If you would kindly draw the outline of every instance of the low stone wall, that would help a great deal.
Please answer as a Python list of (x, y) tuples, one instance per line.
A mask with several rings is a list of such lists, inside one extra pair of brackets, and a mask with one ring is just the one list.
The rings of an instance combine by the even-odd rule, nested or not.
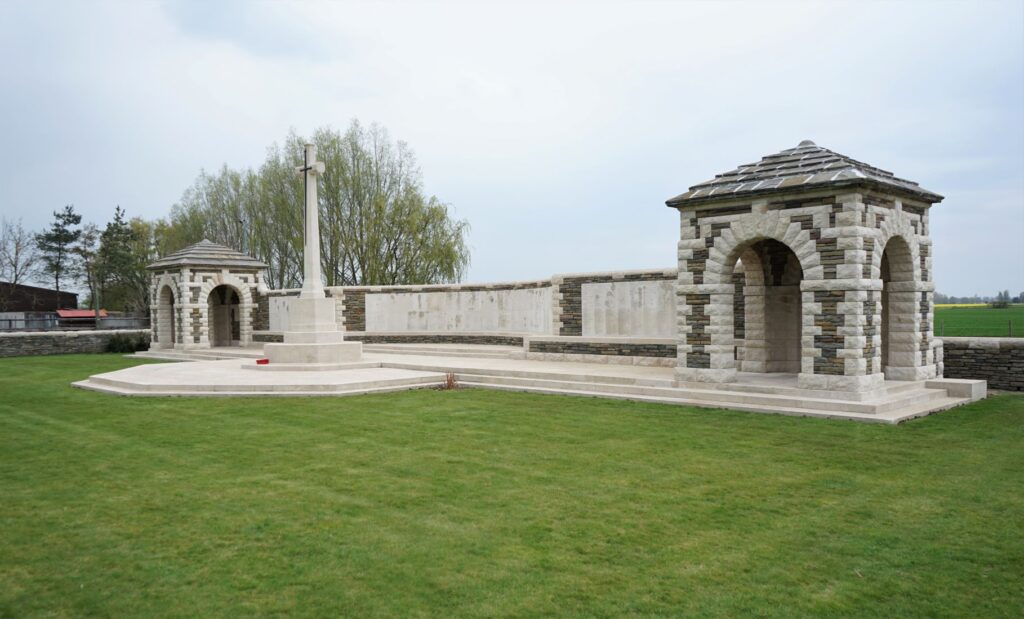
[(660, 338), (627, 338), (605, 337), (549, 336), (531, 336), (526, 339), (526, 355), (528, 359), (553, 361), (575, 361), (597, 363), (612, 363), (642, 365), (673, 366), (678, 355), (675, 340)]
[(985, 379), (990, 389), (1024, 391), (1024, 338), (969, 338), (943, 337), (943, 351), (944, 377), (951, 378)]
[(147, 328), (138, 330), (56, 331), (0, 333), (0, 357), (31, 356), (82, 353), (97, 353), (106, 352), (110, 339), (116, 335), (144, 336), (148, 342), (151, 334)]

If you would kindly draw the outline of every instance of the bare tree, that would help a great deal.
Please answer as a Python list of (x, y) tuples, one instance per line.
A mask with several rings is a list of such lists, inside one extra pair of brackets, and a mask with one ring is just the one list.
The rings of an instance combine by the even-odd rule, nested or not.
[(4, 218), (0, 220), (0, 309), (7, 310), (16, 286), (26, 284), (33, 280), (37, 274), (39, 256), (36, 245), (35, 236), (24, 228), (20, 219), (15, 221)]

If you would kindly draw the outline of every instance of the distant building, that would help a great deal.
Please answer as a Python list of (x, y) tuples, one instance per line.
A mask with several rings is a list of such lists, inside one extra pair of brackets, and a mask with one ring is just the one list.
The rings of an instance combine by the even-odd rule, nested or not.
[(0, 282), (0, 312), (50, 312), (63, 308), (78, 308), (78, 294), (73, 292), (57, 291), (45, 288)]
[[(95, 310), (89, 309), (62, 309), (56, 311), (57, 318), (60, 326), (66, 328), (70, 327), (89, 328), (94, 328), (96, 325), (96, 314)], [(104, 319), (108, 317), (107, 311), (102, 308), (99, 312), (100, 319)]]

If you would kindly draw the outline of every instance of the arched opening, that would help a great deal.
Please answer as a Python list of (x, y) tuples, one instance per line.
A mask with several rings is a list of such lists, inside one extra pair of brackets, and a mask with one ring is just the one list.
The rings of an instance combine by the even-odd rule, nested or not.
[(168, 285), (164, 285), (161, 289), (158, 296), (157, 317), (157, 330), (158, 346), (161, 348), (173, 348), (176, 342), (175, 298), (172, 287)]
[[(887, 243), (882, 254), (880, 273), (882, 282), (881, 301), (881, 320), (880, 329), (881, 349), (880, 354), (883, 373), (890, 367), (915, 365), (914, 360), (905, 357), (914, 353), (916, 299), (912, 283), (914, 278), (912, 256), (909, 245), (903, 238), (894, 235)], [(901, 285), (908, 281), (910, 285)]]
[(207, 300), (208, 308), (208, 338), (211, 346), (240, 346), (240, 334), (241, 326), (239, 293), (234, 287), (227, 285), (220, 285), (211, 290)]
[(785, 244), (773, 239), (763, 239), (743, 246), (736, 253), (733, 281), (735, 287), (733, 321), (737, 360), (740, 371), (770, 373), (797, 373), (801, 372), (802, 332), (802, 297), (800, 287), (803, 273), (798, 256)]

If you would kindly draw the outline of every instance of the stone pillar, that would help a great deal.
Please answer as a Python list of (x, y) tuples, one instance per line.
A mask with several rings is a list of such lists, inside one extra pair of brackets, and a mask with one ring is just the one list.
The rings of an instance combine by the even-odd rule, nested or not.
[(879, 328), (878, 366), (888, 380), (921, 380), (933, 378), (938, 374), (933, 332), (934, 328), (931, 241), (927, 236), (927, 207), (904, 206), (900, 199), (878, 204), (876, 218), (881, 233), (875, 249), (879, 265), (886, 259), (888, 263), (887, 281), (883, 282), (881, 270), (874, 274), (885, 291), (884, 295), (879, 295), (879, 315), (884, 303), (886, 316), (885, 335)]
[(861, 194), (838, 195), (825, 218), (815, 217), (816, 228), (813, 235), (818, 256), (818, 265), (805, 271), (801, 288), (804, 311), (803, 353), (798, 383), (802, 388), (827, 390), (860, 391), (875, 389), (882, 385), (883, 376), (875, 371), (874, 357), (876, 348), (876, 292), (881, 290), (880, 281), (871, 277), (865, 240), (870, 244), (876, 233), (865, 225), (865, 208)]
[[(731, 276), (733, 264), (727, 265), (726, 257), (702, 237), (694, 212), (681, 210), (681, 239), (678, 244), (677, 321), (678, 334), (676, 379), (682, 382), (731, 382), (736, 380), (735, 343), (733, 333), (733, 301), (734, 287)], [(713, 283), (706, 283), (705, 278), (710, 279)]]

